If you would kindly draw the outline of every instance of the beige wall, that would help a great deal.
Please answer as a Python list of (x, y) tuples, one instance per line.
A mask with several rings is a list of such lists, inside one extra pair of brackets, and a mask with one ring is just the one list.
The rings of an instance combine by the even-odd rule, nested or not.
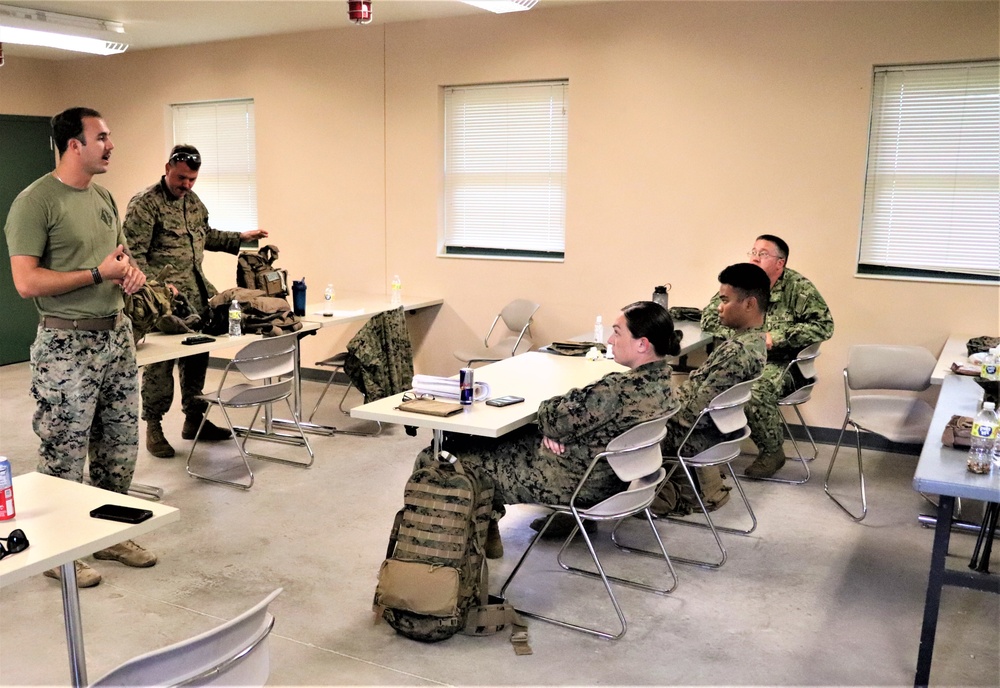
[[(998, 25), (997, 2), (747, 2), (634, 2), (339, 30), (58, 62), (10, 60), (0, 71), (0, 113), (45, 115), (82, 103), (104, 112), (119, 149), (105, 182), (123, 207), (131, 195), (158, 178), (168, 146), (167, 107), (172, 102), (251, 96), (256, 101), (260, 221), (282, 250), (281, 262), (294, 277), (306, 276), (313, 298), (330, 279), (340, 289), (382, 290), (396, 272), (409, 292), (442, 295), (446, 302), (436, 315), (424, 314), (416, 321), (419, 371), (450, 375), (459, 366), (449, 352), (481, 335), (500, 306), (519, 295), (541, 302), (535, 332), (538, 343), (589, 330), (597, 312), (610, 320), (621, 305), (649, 295), (654, 284), (670, 281), (672, 305), (704, 305), (716, 290), (715, 276), (724, 265), (742, 260), (757, 233), (778, 233), (791, 244), (790, 266), (811, 277), (831, 305), (837, 330), (820, 358), (823, 381), (805, 415), (816, 426), (839, 426), (843, 410), (840, 375), (849, 345), (862, 342), (913, 342), (937, 352), (950, 332), (981, 334), (1000, 332), (1000, 291), (996, 287), (864, 279), (854, 277), (858, 225), (863, 189), (872, 64), (996, 58)], [(570, 82), (569, 177), (565, 263), (436, 258), (441, 165), (440, 85), (568, 77)], [(326, 332), (307, 341), (306, 364), (337, 349), (351, 332)], [(215, 256), (210, 265), (217, 286), (233, 281), (233, 259)]]

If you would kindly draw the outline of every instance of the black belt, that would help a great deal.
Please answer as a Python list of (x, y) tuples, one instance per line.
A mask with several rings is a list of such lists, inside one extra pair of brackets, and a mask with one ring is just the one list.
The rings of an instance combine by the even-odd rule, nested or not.
[(69, 320), (53, 316), (43, 316), (41, 320), (41, 324), (43, 328), (95, 331), (111, 330), (115, 328), (118, 323), (121, 313), (115, 315), (98, 318), (93, 318)]

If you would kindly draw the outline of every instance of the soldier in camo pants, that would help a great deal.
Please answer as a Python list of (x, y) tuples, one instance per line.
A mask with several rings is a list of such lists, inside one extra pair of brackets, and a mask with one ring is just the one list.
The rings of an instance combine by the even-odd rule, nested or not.
[[(833, 335), (834, 323), (827, 304), (814, 285), (799, 273), (785, 267), (789, 252), (787, 243), (773, 235), (760, 235), (749, 253), (750, 261), (764, 269), (771, 281), (770, 299), (764, 326), (769, 359), (759, 381), (754, 385), (752, 398), (746, 408), (753, 439), (759, 450), (759, 456), (746, 470), (746, 475), (756, 478), (769, 478), (785, 464), (783, 427), (777, 400), (794, 390), (794, 381), (783, 372), (801, 349), (829, 339)], [(701, 324), (702, 330), (724, 340), (732, 336), (733, 330), (719, 321), (719, 297), (718, 293), (703, 311)]]
[[(42, 319), (31, 350), (32, 394), (37, 403), (32, 425), (41, 442), (38, 472), (81, 482), (89, 453), (91, 480), (95, 486), (119, 493), (128, 492), (137, 458), (138, 428), (138, 393), (135, 351), (129, 319), (122, 314), (123, 292), (134, 295), (147, 280), (129, 253), (115, 203), (109, 192), (92, 181), (94, 175), (106, 172), (113, 146), (107, 126), (97, 111), (75, 107), (52, 118), (53, 139), (60, 154), (56, 171), (35, 181), (14, 200), (5, 227), (14, 284), (22, 298), (32, 298)], [(143, 567), (155, 565), (157, 556), (130, 541), (94, 553), (94, 558), (120, 561), (126, 565)], [(80, 560), (74, 568), (78, 587), (98, 585), (102, 576)], [(61, 572), (59, 568), (44, 572), (47, 577), (60, 578)]]
[[(241, 233), (217, 230), (210, 226), (208, 209), (192, 189), (203, 161), (195, 146), (179, 145), (173, 148), (160, 181), (135, 195), (128, 204), (124, 222), (124, 230), (140, 268), (152, 275), (162, 275), (162, 281), (183, 294), (195, 314), (204, 316), (208, 308), (208, 300), (218, 292), (207, 278), (202, 265), (205, 251), (219, 251), (237, 254), (242, 241), (250, 241), (268, 236), (265, 230), (251, 230)], [(208, 404), (196, 397), (202, 393), (210, 356), (206, 353), (144, 366), (141, 390), (143, 419), (147, 422), (146, 448), (155, 457), (168, 458), (175, 456), (175, 450), (163, 434), (161, 421), (171, 406), (174, 394), (173, 370), (176, 363), (180, 380), (182, 409), (185, 415), (181, 438), (192, 440), (201, 425), (200, 441), (228, 440), (231, 434), (208, 421), (200, 425)]]
[[(605, 449), (609, 441), (639, 423), (665, 415), (674, 407), (670, 386), (671, 368), (663, 359), (680, 351), (670, 316), (659, 304), (646, 301), (628, 305), (614, 324), (614, 333), (610, 339), (616, 360), (631, 370), (611, 373), (596, 382), (545, 401), (539, 406), (537, 424), (524, 427), (497, 440), (453, 434), (445, 435), (443, 448), (459, 457), (463, 465), (477, 471), (487, 485), (495, 488), (491, 539), (499, 546), (499, 533), (494, 524), (505, 512), (505, 504), (528, 503), (552, 503), (567, 504), (594, 456)], [(622, 489), (622, 483), (606, 463), (595, 469), (578, 498), (582, 505), (591, 505)], [(417, 457), (417, 467), (433, 460), (432, 449), (425, 449)], [(502, 555), (502, 548), (491, 549), (488, 539), (487, 554), (492, 558)]]

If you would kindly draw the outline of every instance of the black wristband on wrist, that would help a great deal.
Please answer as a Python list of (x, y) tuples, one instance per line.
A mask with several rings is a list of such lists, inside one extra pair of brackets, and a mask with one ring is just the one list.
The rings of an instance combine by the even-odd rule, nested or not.
[(102, 283), (103, 279), (97, 267), (91, 269), (91, 274), (93, 281), (95, 285)]

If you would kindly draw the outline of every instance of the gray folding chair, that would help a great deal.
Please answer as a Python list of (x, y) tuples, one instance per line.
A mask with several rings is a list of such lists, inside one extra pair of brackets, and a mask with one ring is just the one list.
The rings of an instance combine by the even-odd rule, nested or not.
[(138, 656), (120, 665), (91, 684), (91, 688), (117, 686), (130, 687), (147, 686), (225, 685), (230, 686), (265, 686), (269, 675), (268, 637), (274, 625), (274, 618), (268, 611), (269, 604), (283, 591), (279, 587), (261, 601), (235, 618), (209, 631), (161, 649)]
[[(518, 608), (518, 612), (526, 616), (608, 639), (618, 639), (627, 632), (627, 623), (611, 584), (613, 582), (662, 595), (671, 593), (677, 587), (677, 576), (655, 525), (649, 508), (667, 475), (662, 463), (660, 444), (666, 433), (665, 424), (671, 413), (663, 417), (642, 423), (628, 430), (609, 442), (606, 451), (597, 454), (588, 467), (568, 504), (545, 504), (553, 511), (520, 558), (501, 588), (501, 597), (505, 594), (529, 554), (542, 537), (557, 514), (571, 514), (577, 523), (557, 553), (557, 561), (564, 570), (582, 575), (601, 579), (617, 615), (620, 626), (618, 633), (604, 631)], [(607, 575), (589, 535), (583, 525), (585, 520), (595, 521), (618, 520), (637, 514), (644, 514), (672, 579), (671, 588), (660, 588), (631, 579)], [(577, 505), (577, 497), (596, 467), (606, 461), (615, 473), (628, 487), (589, 507)], [(596, 568), (596, 572), (571, 566), (563, 561), (563, 554), (578, 533), (582, 536)]]
[[(825, 477), (824, 491), (837, 505), (855, 521), (864, 520), (868, 509), (861, 445), (861, 431), (867, 432), (898, 443), (923, 444), (933, 415), (933, 407), (915, 394), (930, 387), (932, 373), (936, 366), (936, 358), (923, 347), (895, 345), (855, 345), (850, 348), (848, 365), (844, 370), (846, 416)], [(862, 509), (860, 515), (853, 513), (830, 492), (829, 484), (835, 461), (848, 425), (854, 428), (856, 439), (859, 486)], [(868, 390), (890, 391), (896, 394), (869, 393), (859, 395), (854, 392)], [(912, 393), (908, 395), (899, 395), (900, 391)]]
[(804, 470), (804, 477), (800, 479), (792, 479), (776, 477), (756, 478), (745, 475), (741, 476), (749, 479), (791, 484), (805, 484), (812, 475), (808, 464), (818, 456), (818, 449), (810, 430), (801, 413), (799, 407), (810, 400), (813, 389), (818, 381), (815, 360), (820, 354), (819, 349), (821, 343), (816, 343), (801, 350), (785, 369), (783, 376), (791, 375), (797, 381), (801, 381), (792, 392), (778, 400), (779, 414), (781, 408), (789, 407), (793, 409), (812, 447), (812, 456), (804, 457), (785, 417), (781, 415), (782, 424), (793, 445), (797, 458)]
[[(507, 304), (495, 318), (484, 339), (484, 345), (480, 348), (456, 350), (454, 356), (469, 366), (476, 362), (494, 362), (531, 349), (532, 343), (528, 335), (533, 316), (540, 306), (536, 303), (525, 299), (518, 299)], [(497, 324), (501, 319), (509, 333), (491, 345), (490, 338)]]
[[(671, 474), (679, 467), (684, 473), (690, 485), (705, 519), (704, 523), (671, 516), (666, 519), (679, 524), (710, 529), (720, 553), (720, 559), (716, 561), (674, 557), (674, 561), (709, 568), (720, 568), (727, 559), (727, 552), (718, 531), (746, 535), (751, 533), (757, 528), (757, 520), (740, 480), (730, 462), (740, 455), (740, 443), (751, 435), (744, 409), (751, 396), (752, 387), (756, 379), (737, 384), (716, 396), (700, 413), (678, 448), (676, 457), (667, 457), (666, 461), (673, 464)], [(708, 509), (703, 501), (692, 469), (719, 466), (723, 464), (727, 466), (750, 519), (750, 527), (742, 528), (715, 525)], [(700, 421), (707, 416), (724, 438), (701, 451), (689, 455), (691, 441), (697, 431)], [(626, 549), (635, 549), (624, 545), (612, 534), (617, 544)]]
[[(314, 454), (290, 401), (292, 395), (297, 333), (259, 339), (244, 346), (228, 363), (216, 391), (197, 397), (209, 403), (188, 456), (186, 469), (190, 476), (204, 480), (246, 489), (253, 485), (254, 475), (249, 463), (249, 457), (309, 468), (314, 460)], [(201, 430), (211, 409), (216, 406), (221, 409), (244, 464), (249, 482), (243, 483), (192, 471), (192, 460)], [(299, 436), (309, 455), (309, 462), (302, 462), (248, 452), (245, 444), (252, 435), (253, 427), (263, 407), (284, 399)], [(255, 407), (253, 418), (245, 430), (241, 442), (227, 409)], [(247, 381), (228, 387), (230, 375), (240, 377)]]

